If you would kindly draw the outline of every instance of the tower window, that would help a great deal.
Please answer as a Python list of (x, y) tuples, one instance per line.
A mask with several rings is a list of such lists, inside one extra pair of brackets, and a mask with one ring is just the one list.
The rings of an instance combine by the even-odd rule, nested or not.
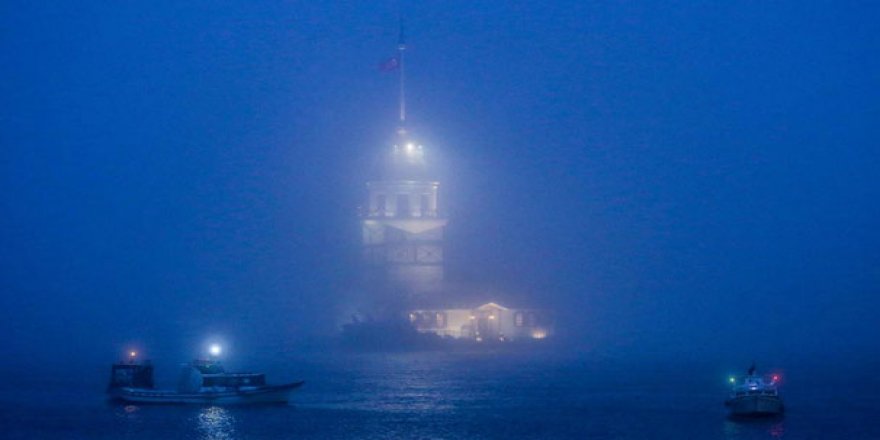
[(535, 313), (528, 313), (526, 317), (527, 324), (529, 327), (533, 327), (537, 325), (537, 317)]
[(378, 195), (376, 201), (377, 199), (377, 211), (380, 216), (384, 216), (387, 208), (386, 207), (386, 196), (384, 195)]
[(405, 194), (401, 194), (397, 196), (397, 205), (396, 207), (397, 215), (403, 217), (407, 217), (411, 215), (410, 203), (409, 196)]
[(431, 215), (430, 211), (429, 200), (428, 196), (424, 194), (420, 196), (420, 208), (421, 214), (424, 218)]

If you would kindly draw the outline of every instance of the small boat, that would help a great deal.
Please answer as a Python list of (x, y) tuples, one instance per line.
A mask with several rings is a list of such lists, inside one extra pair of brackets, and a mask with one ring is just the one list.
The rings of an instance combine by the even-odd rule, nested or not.
[(303, 385), (303, 381), (277, 385), (267, 385), (263, 373), (230, 373), (225, 371), (219, 361), (207, 359), (196, 360), (183, 366), (178, 384), (177, 390), (163, 390), (155, 388), (153, 380), (153, 366), (149, 361), (139, 362), (132, 360), (117, 363), (112, 366), (111, 377), (107, 392), (113, 400), (129, 403), (146, 404), (179, 404), (234, 405), (288, 403), (290, 394), (296, 389)]
[(755, 368), (754, 363), (749, 369), (747, 375), (738, 379), (734, 377), (729, 378), (732, 386), (729, 398), (725, 401), (725, 405), (729, 408), (731, 416), (742, 417), (767, 417), (781, 415), (784, 411), (784, 406), (778, 391), (779, 375), (774, 375), (768, 379), (755, 374)]

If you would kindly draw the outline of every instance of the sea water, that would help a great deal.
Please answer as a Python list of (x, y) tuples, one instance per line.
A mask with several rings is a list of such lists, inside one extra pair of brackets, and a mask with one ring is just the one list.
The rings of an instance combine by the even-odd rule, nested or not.
[[(782, 392), (788, 410), (783, 418), (748, 421), (730, 420), (722, 403), (727, 393), (725, 370), (717, 365), (662, 364), (593, 359), (590, 355), (564, 356), (505, 353), (332, 354), (290, 355), (268, 367), (269, 382), (307, 380), (289, 405), (253, 407), (110, 405), (103, 394), (110, 365), (60, 372), (35, 370), (0, 385), (0, 438), (19, 439), (48, 438), (69, 439), (401, 439), (552, 439), (556, 438), (619, 439), (669, 438), (734, 439), (790, 438), (795, 439), (880, 439), (880, 397), (873, 367), (838, 369), (826, 365), (786, 366)], [(161, 385), (172, 386), (175, 366), (155, 365), (167, 375), (158, 377)]]

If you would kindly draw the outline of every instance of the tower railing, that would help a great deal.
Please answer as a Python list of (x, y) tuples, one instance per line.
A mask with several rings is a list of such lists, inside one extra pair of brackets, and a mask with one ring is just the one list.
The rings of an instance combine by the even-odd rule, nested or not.
[(394, 210), (386, 209), (380, 209), (370, 210), (360, 209), (360, 216), (370, 218), (408, 218), (412, 219), (423, 218), (438, 218), (442, 217), (442, 213), (437, 210), (414, 210), (409, 212), (399, 213)]

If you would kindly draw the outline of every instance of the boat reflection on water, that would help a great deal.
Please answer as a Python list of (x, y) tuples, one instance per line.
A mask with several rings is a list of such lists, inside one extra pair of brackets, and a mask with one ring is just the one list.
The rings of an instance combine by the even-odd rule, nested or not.
[[(226, 440), (242, 438), (242, 423), (246, 417), (242, 412), (247, 410), (240, 406), (231, 409), (221, 406), (189, 407), (191, 408), (171, 407), (158, 408), (154, 406), (132, 405), (118, 405), (115, 414), (120, 422), (120, 432), (118, 438), (144, 438), (143, 434), (157, 425), (157, 420), (161, 420), (165, 423), (169, 423), (177, 434), (174, 438), (190, 438), (204, 440)], [(149, 438), (173, 438), (171, 437), (145, 437)]]
[(728, 417), (724, 422), (723, 431), (723, 438), (732, 439), (755, 438), (783, 438), (785, 434), (785, 426), (783, 420), (773, 419), (754, 419), (732, 418)]
[(204, 407), (197, 416), (197, 427), (204, 439), (215, 440), (223, 440), (235, 438), (235, 418), (231, 412), (227, 409), (219, 406)]

